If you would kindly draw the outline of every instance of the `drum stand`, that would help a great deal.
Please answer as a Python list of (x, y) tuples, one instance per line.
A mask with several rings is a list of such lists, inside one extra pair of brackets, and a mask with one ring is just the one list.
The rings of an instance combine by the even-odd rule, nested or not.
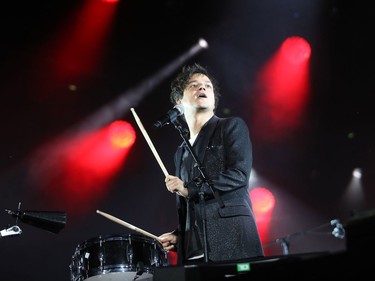
[(221, 198), (217, 192), (214, 192), (211, 181), (205, 176), (202, 166), (200, 162), (193, 151), (189, 141), (186, 137), (183, 129), (180, 123), (176, 120), (172, 121), (173, 125), (179, 132), (185, 144), (195, 163), (194, 167), (198, 169), (202, 177), (196, 184), (199, 189), (199, 197), (200, 201), (199, 202), (201, 211), (202, 219), (203, 230), (204, 250), (204, 256), (205, 262), (208, 262), (207, 236), (206, 229), (206, 219), (205, 206), (204, 193), (202, 189), (203, 184), (207, 184), (211, 190), (215, 198), (218, 202), (221, 208), (225, 206)]

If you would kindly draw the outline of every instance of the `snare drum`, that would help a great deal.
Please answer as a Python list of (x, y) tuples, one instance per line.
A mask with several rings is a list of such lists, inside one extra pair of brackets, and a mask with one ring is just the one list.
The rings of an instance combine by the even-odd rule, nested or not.
[(82, 281), (87, 279), (87, 281), (113, 281), (152, 280), (155, 267), (168, 266), (168, 257), (167, 253), (159, 242), (141, 235), (131, 234), (126, 235), (111, 235), (92, 238), (77, 246), (70, 265), (71, 281)]

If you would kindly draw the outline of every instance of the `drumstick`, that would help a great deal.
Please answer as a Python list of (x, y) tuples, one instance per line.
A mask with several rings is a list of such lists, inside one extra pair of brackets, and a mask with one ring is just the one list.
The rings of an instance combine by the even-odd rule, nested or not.
[(166, 177), (168, 174), (168, 173), (157, 152), (151, 140), (148, 135), (139, 118), (134, 109), (135, 108), (131, 108), (131, 110), (136, 121), (140, 129), (144, 136), (152, 151), (163, 172)]
[(101, 211), (97, 210), (96, 212), (101, 215), (107, 218), (124, 226), (142, 234), (149, 237), (154, 239), (160, 242), (159, 238), (157, 236), (150, 233), (146, 231), (136, 227), (133, 225), (119, 219), (111, 215)]

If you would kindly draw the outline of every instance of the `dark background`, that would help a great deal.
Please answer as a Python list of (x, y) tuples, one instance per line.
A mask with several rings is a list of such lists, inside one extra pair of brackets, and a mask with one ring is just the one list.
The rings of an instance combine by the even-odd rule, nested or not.
[[(35, 149), (67, 130), (100, 108), (149, 78), (186, 51), (201, 38), (205, 38), (210, 46), (189, 60), (208, 66), (220, 82), (222, 97), (217, 114), (222, 116), (235, 114), (244, 117), (252, 130), (252, 111), (257, 105), (248, 103), (252, 85), (259, 70), (288, 36), (298, 35), (306, 39), (312, 46), (311, 67), (311, 96), (305, 126), (282, 141), (265, 141), (257, 137), (257, 132), (252, 131), (254, 167), (262, 185), (272, 190), (276, 197), (276, 208), (270, 223), (269, 237), (263, 242), (271, 255), (280, 255), (281, 247), (274, 242), (277, 238), (297, 233), (291, 244), (291, 253), (303, 253), (315, 251), (337, 251), (345, 248), (345, 239), (333, 238), (328, 225), (328, 235), (305, 235), (306, 230), (328, 224), (333, 219), (339, 219), (344, 223), (354, 214), (371, 210), (375, 206), (374, 183), (374, 112), (372, 104), (375, 78), (372, 36), (375, 16), (373, 12), (366, 4), (347, 1), (198, 1), (194, 0), (120, 1), (110, 31), (102, 67), (90, 76), (87, 82), (73, 97), (50, 93), (39, 93), (37, 87), (50, 78), (43, 70), (46, 61), (36, 55), (46, 41), (53, 36), (60, 23), (66, 21), (83, 1), (56, 0), (21, 3), (9, 3), (0, 11), (0, 65), (1, 93), (0, 208), (16, 210), (19, 202), (24, 210), (62, 210), (52, 204), (41, 191), (32, 187), (27, 180), (28, 159)], [(174, 196), (165, 190), (163, 173), (138, 130), (137, 140), (129, 155), (123, 168), (113, 181), (108, 194), (89, 208), (85, 215), (67, 214), (68, 222), (58, 235), (18, 222), (23, 232), (20, 236), (1, 238), (0, 276), (2, 280), (45, 280), (70, 281), (69, 265), (76, 246), (91, 237), (129, 231), (123, 227), (96, 214), (95, 209), (102, 210), (157, 235), (174, 229), (176, 220)], [(134, 105), (146, 128), (150, 128), (153, 122), (172, 107), (169, 98), (169, 85), (172, 75), (153, 88), (138, 105)], [(182, 141), (174, 127), (165, 127), (161, 130), (149, 132), (168, 170), (173, 171), (173, 149)], [(354, 167), (363, 168), (361, 201), (342, 203)], [(0, 213), (1, 230), (15, 224), (15, 219), (5, 212)], [(121, 118), (130, 122), (137, 128), (130, 111), (126, 110)]]

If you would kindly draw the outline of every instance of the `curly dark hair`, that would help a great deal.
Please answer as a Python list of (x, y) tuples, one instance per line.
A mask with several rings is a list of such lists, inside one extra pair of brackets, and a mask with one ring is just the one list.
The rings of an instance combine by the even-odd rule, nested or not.
[(206, 68), (197, 63), (193, 63), (195, 64), (183, 66), (182, 70), (172, 82), (171, 82), (170, 86), (171, 88), (170, 99), (173, 105), (176, 105), (177, 101), (183, 98), (183, 92), (187, 85), (191, 77), (195, 74), (202, 74), (207, 76), (213, 85), (213, 89), (215, 97), (215, 108), (217, 108), (219, 101), (220, 96), (218, 83), (214, 77), (209, 74)]

